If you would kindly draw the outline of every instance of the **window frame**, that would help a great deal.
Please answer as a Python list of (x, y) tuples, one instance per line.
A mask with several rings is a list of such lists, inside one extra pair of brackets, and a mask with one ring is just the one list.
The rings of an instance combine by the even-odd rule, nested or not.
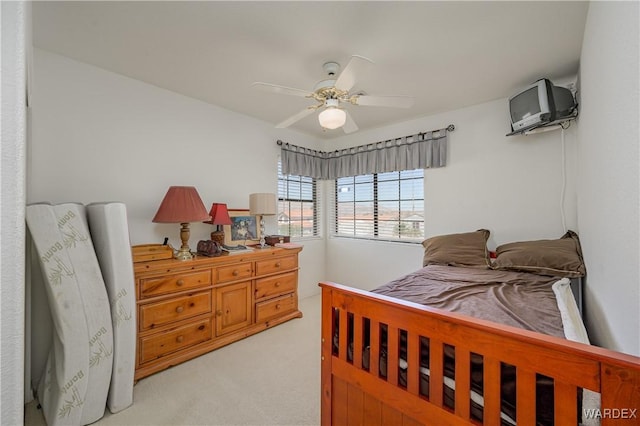
[[(316, 239), (321, 237), (321, 229), (320, 225), (321, 211), (321, 203), (318, 179), (312, 177), (299, 175), (286, 175), (282, 174), (282, 163), (278, 159), (278, 168), (277, 172), (278, 184), (277, 189), (278, 217), (276, 217), (278, 233), (289, 236), (294, 240)], [(312, 219), (313, 223), (312, 228), (312, 235), (304, 235), (303, 228), (304, 216), (292, 221), (290, 214), (286, 214), (289, 219), (288, 224), (281, 224), (279, 217), (281, 213), (290, 213), (291, 207), (292, 203), (309, 203), (310, 201), (313, 206), (313, 210)], [(300, 197), (293, 197), (289, 189), (289, 182), (294, 182), (300, 185)], [(305, 199), (301, 196), (303, 185), (311, 184), (311, 200)], [(300, 235), (291, 235), (291, 223), (300, 225)], [(288, 207), (288, 211), (281, 211), (280, 208), (281, 203), (287, 203)], [(312, 182), (303, 182), (304, 178), (310, 179)], [(282, 194), (281, 191), (283, 187), (287, 188)], [(288, 228), (283, 233), (285, 225)]]
[[(346, 178), (339, 178), (334, 180), (333, 191), (333, 224), (331, 233), (332, 237), (379, 241), (406, 243), (419, 244), (424, 238), (424, 225), (425, 221), (424, 214), (424, 169), (393, 171), (398, 174), (396, 179), (382, 180), (382, 182), (397, 181), (398, 185), (398, 192), (396, 198), (389, 200), (380, 200), (379, 187), (381, 181), (378, 176), (389, 172), (376, 173), (346, 177), (351, 180), (348, 184), (354, 186), (354, 193), (353, 200), (346, 202), (338, 201), (340, 189), (340, 180)], [(401, 219), (403, 214), (402, 203), (407, 200), (402, 198), (401, 187), (403, 181), (408, 181), (410, 180), (420, 180), (423, 188), (422, 198), (414, 200), (422, 202), (422, 231), (421, 235), (414, 237), (396, 237), (380, 236), (380, 226), (381, 222), (390, 222), (387, 220), (380, 220), (380, 202), (398, 202), (398, 219), (394, 221), (399, 228), (405, 221)], [(368, 183), (369, 181), (357, 183), (357, 179), (371, 175), (371, 183), (373, 187), (373, 194), (371, 202), (373, 203), (373, 214), (372, 233), (367, 235), (357, 235), (357, 229), (355, 224), (357, 215), (357, 198), (355, 189), (358, 184)], [(339, 205), (350, 203), (353, 207), (354, 234), (339, 233), (340, 226), (339, 211)], [(419, 170), (421, 173), (421, 177), (402, 177), (402, 172), (414, 172)]]

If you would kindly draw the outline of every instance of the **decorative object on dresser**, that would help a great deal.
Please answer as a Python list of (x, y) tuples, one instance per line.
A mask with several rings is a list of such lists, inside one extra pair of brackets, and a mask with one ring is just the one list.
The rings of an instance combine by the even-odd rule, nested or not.
[(135, 381), (139, 379), (292, 319), (301, 317), (302, 313), (298, 309), (298, 254), (303, 247), (292, 250), (270, 247), (264, 249), (231, 255), (225, 253), (216, 257), (196, 257), (193, 261), (185, 263), (172, 259), (134, 263), (138, 317), (136, 368)]
[(264, 227), (264, 216), (270, 215), (274, 215), (277, 213), (276, 208), (276, 198), (274, 193), (254, 193), (250, 195), (250, 214), (260, 216), (260, 231), (261, 235), (260, 240), (260, 248), (265, 248)]
[(228, 212), (227, 205), (222, 203), (213, 203), (208, 215), (212, 216), (210, 221), (205, 221), (205, 223), (209, 223), (215, 225), (217, 229), (211, 233), (211, 240), (221, 245), (225, 243), (225, 234), (223, 229), (223, 225), (231, 225), (232, 221), (230, 217)]
[(209, 257), (220, 256), (222, 253), (221, 245), (215, 241), (209, 240), (200, 240), (197, 245), (197, 254)]
[(258, 241), (260, 237), (260, 230), (257, 224), (256, 217), (251, 215), (249, 209), (229, 209), (228, 211), (231, 221), (231, 225), (223, 225), (225, 238), (224, 242), (225, 246), (246, 245), (248, 241), (253, 242)]
[(132, 246), (132, 250), (133, 262), (137, 262), (155, 260), (169, 259), (173, 258), (173, 254), (174, 250), (170, 245), (158, 244), (143, 244), (141, 245), (136, 245)]
[(181, 223), (180, 235), (182, 243), (181, 247), (176, 253), (175, 258), (181, 260), (191, 260), (193, 257), (189, 248), (188, 242), (190, 234), (189, 223), (203, 221), (209, 219), (209, 215), (195, 187), (191, 186), (171, 186), (168, 190), (156, 214), (152, 221), (156, 223)]
[(286, 242), (282, 242), (284, 243), (277, 243), (273, 245), (276, 247), (286, 249), (297, 249), (303, 247), (303, 245), (298, 243)]
[(265, 236), (265, 243), (271, 246), (275, 246), (278, 243), (289, 243), (290, 241), (290, 236), (286, 235), (268, 235), (270, 236)]

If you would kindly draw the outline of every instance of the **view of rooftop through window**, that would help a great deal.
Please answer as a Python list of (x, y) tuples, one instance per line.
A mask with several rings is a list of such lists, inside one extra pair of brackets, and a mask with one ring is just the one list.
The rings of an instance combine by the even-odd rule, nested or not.
[(336, 182), (336, 206), (335, 229), (336, 235), (393, 240), (421, 240), (424, 236), (424, 178), (422, 169), (405, 171), (381, 173), (340, 178)]
[(312, 237), (318, 235), (318, 209), (317, 186), (315, 178), (291, 175), (283, 176), (281, 169), (281, 165), (279, 162), (278, 167), (278, 233), (282, 235), (288, 235), (292, 237)]

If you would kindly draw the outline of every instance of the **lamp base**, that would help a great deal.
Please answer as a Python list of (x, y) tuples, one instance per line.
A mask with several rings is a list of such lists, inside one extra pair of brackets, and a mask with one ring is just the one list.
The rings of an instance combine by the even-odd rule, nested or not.
[(263, 249), (266, 247), (265, 230), (265, 225), (264, 216), (261, 216), (260, 221), (260, 231), (261, 229), (260, 236), (260, 248)]
[(182, 248), (177, 251), (175, 255), (175, 259), (183, 261), (189, 260), (193, 260), (193, 256), (190, 251), (189, 248), (183, 249), (185, 248)]
[(263, 238), (261, 238), (258, 244), (252, 245), (252, 248), (257, 249), (268, 249), (272, 248), (270, 245), (266, 244), (265, 239)]
[(222, 231), (215, 231), (210, 234), (210, 236), (211, 240), (223, 246), (225, 238), (225, 233)]
[(180, 235), (182, 243), (181, 248), (177, 252), (175, 256), (176, 259), (184, 261), (193, 259), (193, 256), (188, 245), (189, 235), (190, 237), (189, 223), (181, 223)]

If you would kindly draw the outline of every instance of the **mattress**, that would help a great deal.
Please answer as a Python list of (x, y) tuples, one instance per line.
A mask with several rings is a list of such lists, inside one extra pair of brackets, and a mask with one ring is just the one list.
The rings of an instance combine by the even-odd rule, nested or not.
[(53, 211), (57, 218), (57, 224), (74, 270), (83, 304), (84, 314), (87, 325), (89, 348), (89, 356), (88, 385), (82, 408), (81, 424), (93, 423), (103, 417), (110, 383), (113, 364), (113, 335), (108, 295), (93, 245), (88, 225), (85, 205), (73, 203), (65, 203), (53, 206)]
[(112, 413), (116, 413), (130, 406), (133, 402), (133, 390), (135, 366), (136, 335), (135, 290), (132, 253), (131, 252), (126, 211), (126, 206), (122, 203), (92, 203), (87, 206), (87, 216), (93, 242), (102, 273), (109, 299), (114, 339), (113, 367), (107, 401), (107, 406)]
[[(47, 204), (34, 204), (26, 206), (26, 219), (29, 231), (38, 256), (53, 326), (52, 344), (48, 352), (45, 367), (37, 387), (37, 395), (47, 424), (51, 426), (64, 425), (77, 425), (82, 423), (82, 409), (89, 380), (89, 334), (84, 312), (84, 304), (73, 267), (58, 226), (58, 220), (51, 205)], [(37, 328), (40, 324), (32, 324), (32, 328)]]
[[(113, 363), (113, 338), (110, 309), (107, 293), (90, 235), (84, 206), (76, 203), (53, 205), (43, 203), (29, 205), (26, 209), (27, 224), (40, 268), (48, 306), (51, 313), (52, 332), (51, 345), (47, 350), (46, 361), (37, 385), (36, 395), (43, 409), (43, 414), (48, 425), (75, 425), (92, 423), (103, 417), (110, 383)], [(49, 329), (50, 323), (35, 322), (30, 325), (35, 329)]]

